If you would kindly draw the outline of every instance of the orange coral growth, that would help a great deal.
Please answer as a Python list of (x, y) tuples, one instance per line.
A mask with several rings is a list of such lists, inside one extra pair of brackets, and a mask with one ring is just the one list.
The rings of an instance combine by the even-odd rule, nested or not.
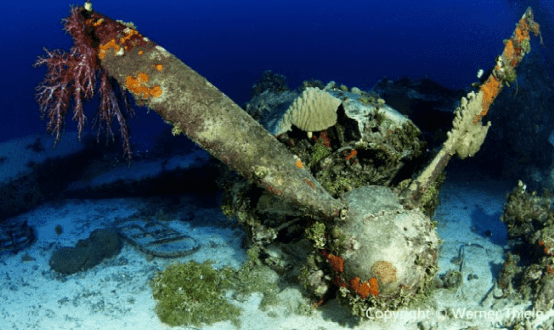
[(344, 259), (341, 257), (326, 253), (325, 255), (327, 259), (333, 268), (335, 272), (339, 272), (340, 273), (344, 272)]
[(140, 72), (136, 78), (132, 76), (127, 76), (125, 84), (126, 88), (135, 94), (144, 97), (142, 98), (154, 97), (158, 97), (162, 94), (162, 90), (160, 86), (156, 85), (152, 87), (148, 87), (146, 84), (149, 80), (148, 74)]
[(510, 39), (506, 41), (503, 53), (505, 58), (507, 59), (510, 64), (510, 65), (515, 66), (515, 62), (516, 50), (514, 47), (513, 41)]
[(322, 131), (320, 134), (320, 138), (322, 139), (322, 144), (327, 147), (330, 148), (331, 148), (331, 145), (329, 137), (327, 135), (326, 131)]
[(501, 81), (497, 79), (493, 74), (487, 80), (481, 87), (480, 90), (483, 94), (482, 103), (482, 109), (481, 113), (474, 118), (474, 123), (478, 122), (479, 120), (487, 114), (490, 107), (493, 102), (501, 90)]
[[(540, 25), (533, 20), (532, 12), (526, 12), (526, 14), (518, 23), (514, 32), (514, 36), (513, 37), (516, 41), (520, 43), (530, 38), (529, 32), (533, 32), (534, 36), (540, 36)], [(542, 38), (541, 41), (542, 44)]]
[(350, 283), (350, 288), (360, 295), (364, 300), (369, 294), (370, 288), (368, 283), (360, 283), (360, 281), (359, 277), (354, 277), (356, 278), (351, 279), (349, 283)]
[(345, 158), (345, 160), (349, 160), (357, 155), (357, 150), (353, 149)]
[(126, 33), (124, 37), (120, 38), (120, 43), (123, 45), (125, 45), (124, 49), (128, 52), (129, 48), (125, 43), (135, 36), (139, 37), (141, 36), (139, 32), (137, 30), (131, 29), (126, 29)]
[(543, 250), (546, 255), (554, 256), (553, 240), (551, 236), (543, 236), (545, 235), (543, 232), (542, 236), (543, 235), (541, 239), (537, 242), (540, 247), (543, 247)]
[(349, 281), (350, 284), (350, 288), (360, 295), (361, 298), (363, 299), (367, 298), (370, 294), (374, 296), (379, 295), (378, 282), (375, 277), (371, 278), (368, 282), (360, 283), (359, 277), (355, 277)]
[(521, 43), (525, 40), (527, 40), (530, 38), (529, 35), (529, 25), (528, 25), (526, 20), (525, 19), (521, 19), (518, 24), (518, 25), (515, 30), (514, 35), (515, 40), (519, 43)]
[(141, 56), (145, 53), (144, 52), (143, 50), (139, 50), (138, 53), (139, 56)]
[(337, 275), (333, 278), (332, 283), (334, 284), (338, 287), (340, 287), (349, 288), (347, 287), (349, 286), (342, 282), (340, 276)]
[[(104, 22), (104, 19), (100, 18), (102, 19), (99, 19), (93, 23), (91, 24), (95, 27), (99, 26), (100, 25)], [(90, 23), (94, 20), (88, 19), (90, 20), (86, 20), (86, 25), (90, 25)]]
[(159, 85), (155, 85), (157, 86), (152, 87), (150, 91), (150, 95), (152, 95), (154, 97), (160, 97), (163, 92), (160, 86)]
[(102, 44), (99, 46), (98, 55), (101, 60), (104, 58), (107, 52), (110, 48), (113, 48), (115, 52), (118, 52), (120, 49), (121, 48), (114, 39), (111, 39), (110, 41), (104, 44)]
[(161, 71), (163, 70), (163, 65), (161, 64), (156, 64), (155, 66), (156, 70)]
[(304, 180), (308, 186), (311, 186), (309, 187), (315, 190), (315, 186), (309, 179), (305, 178)]
[(266, 186), (266, 188), (267, 190), (275, 195), (279, 195), (283, 192), (282, 191), (272, 186)]
[(296, 159), (295, 164), (297, 168), (302, 169), (304, 167), (302, 161), (300, 159)]
[(373, 277), (374, 278), (370, 278), (369, 282), (370, 288), (370, 294), (374, 295), (375, 296), (379, 295), (379, 287), (377, 278)]

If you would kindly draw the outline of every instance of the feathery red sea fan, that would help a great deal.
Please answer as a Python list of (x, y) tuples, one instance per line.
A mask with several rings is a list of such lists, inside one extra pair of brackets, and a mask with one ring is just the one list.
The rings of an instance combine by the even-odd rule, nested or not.
[(107, 135), (113, 138), (113, 133), (111, 129), (112, 120), (115, 116), (119, 123), (124, 152), (127, 158), (131, 157), (128, 127), (123, 113), (120, 106), (120, 102), (129, 114), (133, 114), (128, 101), (127, 94), (122, 91), (122, 97), (116, 94), (113, 87), (116, 83), (101, 66), (94, 39), (86, 30), (86, 23), (87, 11), (81, 7), (72, 7), (69, 16), (64, 21), (64, 30), (71, 35), (74, 44), (70, 51), (58, 50), (50, 51), (45, 49), (46, 55), (39, 57), (35, 63), (35, 67), (44, 65), (48, 68), (45, 78), (36, 89), (36, 97), (43, 117), (48, 119), (47, 128), (55, 137), (56, 144), (59, 141), (70, 106), (74, 106), (72, 119), (77, 122), (79, 137), (81, 136), (86, 120), (83, 108), (84, 101), (89, 100), (94, 96), (98, 78), (99, 82), (98, 92), (100, 99), (100, 104), (97, 115), (98, 132), (99, 134), (103, 123), (105, 124)]

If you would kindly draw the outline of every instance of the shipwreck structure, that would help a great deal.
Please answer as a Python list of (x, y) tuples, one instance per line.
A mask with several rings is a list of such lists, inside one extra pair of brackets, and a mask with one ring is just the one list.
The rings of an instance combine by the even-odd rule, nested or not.
[[(124, 116), (125, 101), (119, 102), (112, 87), (116, 84), (133, 95), (137, 103), (155, 111), (172, 127), (174, 135), (185, 134), (245, 179), (227, 181), (224, 213), (237, 218), (249, 234), (253, 245), (268, 256), (268, 260), (283, 271), (288, 271), (284, 244), (278, 240), (283, 231), (299, 239), (291, 243), (301, 257), (300, 278), (311, 293), (321, 299), (334, 294), (349, 305), (353, 314), (362, 316), (368, 308), (397, 308), (426, 293), (435, 274), (439, 243), (434, 224), (425, 210), (437, 196), (441, 174), (452, 156), (470, 157), (478, 151), (491, 124), (481, 122), (490, 106), (505, 84), (515, 80), (515, 69), (529, 49), (530, 33), (540, 34), (531, 9), (526, 11), (496, 62), (491, 74), (479, 88), (462, 99), (446, 141), (429, 165), (405, 177), (399, 176), (401, 167), (420, 156), (421, 147), (416, 126), (377, 97), (331, 84), (324, 86), (305, 86), (302, 92), (280, 102), (279, 121), (262, 125), (209, 82), (161, 46), (140, 33), (133, 24), (114, 20), (95, 11), (88, 1), (85, 7), (73, 7), (64, 29), (73, 37), (75, 45), (70, 52), (50, 51), (36, 63), (48, 67), (47, 77), (38, 89), (38, 100), (49, 123), (48, 128), (59, 137), (72, 98), (75, 104), (74, 115), (81, 131), (83, 122), (82, 102), (91, 97), (96, 83), (96, 77), (100, 77), (100, 118), (108, 125), (114, 117), (121, 123), (126, 151), (130, 154)], [(251, 105), (250, 114), (273, 110), (267, 98)]]

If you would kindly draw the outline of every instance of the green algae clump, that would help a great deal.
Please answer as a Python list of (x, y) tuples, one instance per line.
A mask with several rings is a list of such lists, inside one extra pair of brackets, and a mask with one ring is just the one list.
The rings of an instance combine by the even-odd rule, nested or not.
[(193, 262), (172, 264), (162, 271), (158, 272), (150, 282), (153, 292), (153, 296), (158, 303), (155, 309), (158, 316), (162, 322), (172, 326), (200, 326), (230, 320), (237, 328), (241, 328), (239, 319), (242, 309), (230, 301), (240, 302), (245, 300), (246, 296), (254, 292), (260, 292), (263, 297), (259, 307), (263, 312), (268, 306), (275, 305), (280, 301), (277, 295), (279, 291), (274, 272), (260, 262), (257, 248), (252, 248), (247, 251), (248, 259), (238, 271), (229, 266), (217, 270), (213, 268), (211, 260), (201, 263)]
[(172, 264), (154, 277), (150, 283), (153, 290), (153, 296), (158, 302), (155, 310), (161, 321), (171, 326), (184, 325), (200, 326), (202, 324), (210, 324), (221, 321), (230, 320), (236, 325), (240, 324), (238, 318), (241, 312), (240, 308), (230, 303), (225, 297), (226, 291), (234, 288), (233, 280), (236, 271), (229, 267), (218, 270), (214, 269), (209, 261), (200, 264), (190, 260), (187, 264)]

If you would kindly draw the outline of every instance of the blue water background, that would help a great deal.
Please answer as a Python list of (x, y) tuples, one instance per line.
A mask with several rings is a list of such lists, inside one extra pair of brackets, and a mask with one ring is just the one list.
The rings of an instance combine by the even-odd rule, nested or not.
[[(407, 75), (413, 77), (427, 76), (448, 87), (465, 88), (475, 81), (478, 69), (490, 67), (503, 48), (502, 40), (511, 36), (515, 24), (530, 3), (541, 16), (545, 44), (539, 51), (552, 55), (553, 38), (542, 19), (551, 19), (554, 6), (552, 0), (518, 1), (493, 0), (489, 1), (460, 0), (406, 1), (397, 0), (381, 1), (353, 1), (303, 0), (255, 1), (249, 0), (227, 1), (219, 0), (111, 1), (93, 1), (94, 9), (115, 19), (134, 22), (141, 33), (163, 46), (205, 77), (239, 104), (249, 101), (251, 87), (265, 69), (286, 75), (290, 87), (296, 87), (304, 80), (314, 78), (326, 82), (330, 80), (365, 89), (371, 88), (381, 77), (397, 78)], [(0, 125), (0, 141), (45, 131), (45, 122), (40, 120), (38, 106), (34, 99), (34, 89), (42, 79), (46, 68), (32, 68), (33, 63), (44, 47), (51, 49), (71, 47), (70, 37), (62, 31), (60, 20), (68, 14), (69, 2), (54, 0), (50, 1), (4, 1), (0, 38), (0, 63), (2, 75), (0, 82), (2, 121)], [(134, 140), (148, 149), (148, 142), (164, 125), (161, 119), (138, 109), (136, 118), (130, 122)], [(91, 107), (88, 118), (89, 130), (94, 111)], [(66, 129), (75, 130), (75, 123), (69, 122)]]

